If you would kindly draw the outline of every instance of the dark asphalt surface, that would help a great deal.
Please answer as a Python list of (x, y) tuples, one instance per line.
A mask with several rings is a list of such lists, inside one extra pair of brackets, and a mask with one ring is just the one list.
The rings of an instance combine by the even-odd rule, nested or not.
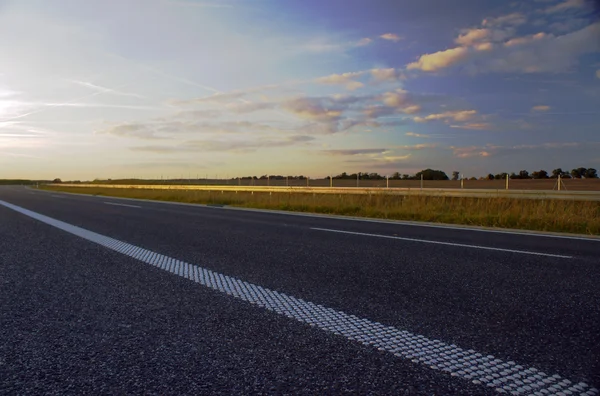
[[(32, 191), (18, 187), (2, 187), (0, 199), (34, 211), (121, 240), (269, 288), (379, 322), (541, 370), (598, 386), (600, 381), (600, 242), (329, 219), (117, 200), (104, 197), (84, 197)], [(491, 391), (296, 322), (223, 295), (108, 250), (0, 206), (0, 393), (147, 393), (151, 394), (336, 393), (349, 392), (381, 394), (485, 394)], [(316, 231), (313, 227), (575, 256), (569, 259), (501, 252)], [(103, 202), (134, 204), (143, 208), (108, 205)]]

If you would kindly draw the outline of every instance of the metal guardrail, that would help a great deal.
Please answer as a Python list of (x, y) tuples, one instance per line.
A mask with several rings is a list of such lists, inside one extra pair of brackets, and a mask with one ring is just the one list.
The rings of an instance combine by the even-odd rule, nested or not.
[(359, 195), (373, 195), (382, 194), (461, 197), (500, 198), (552, 199), (587, 201), (600, 201), (600, 192), (584, 191), (523, 190), (479, 189), (400, 188), (384, 188), (336, 187), (297, 187), (273, 186), (269, 187), (259, 186), (177, 185), (151, 185), (69, 184), (57, 184), (54, 186), (89, 188), (141, 189), (154, 190), (188, 190), (222, 192), (249, 192), (272, 193), (350, 194)]

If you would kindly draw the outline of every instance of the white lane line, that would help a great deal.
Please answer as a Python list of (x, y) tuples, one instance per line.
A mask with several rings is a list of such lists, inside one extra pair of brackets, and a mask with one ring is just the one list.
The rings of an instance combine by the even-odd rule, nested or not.
[(495, 251), (542, 256), (552, 257), (557, 258), (572, 259), (572, 256), (561, 255), (528, 251), (508, 249), (490, 247), (455, 243), (420, 239), (375, 234), (356, 232), (313, 227), (312, 230), (322, 231), (345, 234), (383, 238), (414, 242), (434, 244), (444, 245), (456, 247), (460, 247)]
[[(488, 228), (483, 228), (464, 226), (454, 226), (442, 223), (436, 224), (425, 222), (394, 220), (384, 220), (338, 215), (331, 215), (312, 213), (302, 213), (287, 211), (264, 209), (260, 209), (244, 208), (227, 206), (222, 209), (234, 211), (240, 211), (276, 214), (292, 216), (315, 218), (322, 218), (336, 220), (358, 222), (381, 224), (428, 228), (443, 229), (472, 232), (477, 232), (538, 237), (596, 242), (600, 242), (600, 238), (592, 236), (588, 237), (565, 235), (557, 235), (550, 233), (540, 233), (533, 231), (515, 231), (504, 229), (497, 230)], [(179, 203), (164, 201), (155, 201), (164, 204), (174, 204), (190, 206), (203, 206), (198, 204)], [(129, 198), (119, 198), (122, 199), (131, 199)]]
[(104, 204), (118, 206), (128, 207), (135, 208), (142, 208), (141, 206), (125, 204), (114, 203), (110, 202), (103, 202)]
[[(206, 269), (196, 265), (190, 264), (57, 220), (0, 200), (0, 204), (15, 211), (77, 236), (133, 258), (255, 305), (368, 346), (372, 346), (380, 350), (445, 373), (496, 389), (499, 393), (509, 393), (515, 395), (569, 395), (575, 393), (588, 396), (595, 396), (600, 394), (598, 390), (583, 382), (576, 384), (558, 375), (549, 375), (536, 369), (522, 366), (513, 361), (504, 361), (491, 355), (485, 356), (473, 350), (466, 350), (455, 345), (432, 339), (390, 326), (385, 325), (316, 304)], [(178, 268), (183, 265), (189, 269), (182, 273)]]

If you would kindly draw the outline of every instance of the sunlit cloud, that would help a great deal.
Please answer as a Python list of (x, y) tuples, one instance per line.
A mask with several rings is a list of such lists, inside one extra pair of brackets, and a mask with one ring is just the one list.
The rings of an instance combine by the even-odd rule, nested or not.
[(547, 14), (552, 14), (559, 13), (567, 11), (574, 9), (581, 9), (587, 7), (586, 0), (565, 0), (557, 4), (550, 6), (543, 11)]
[[(415, 61), (407, 64), (407, 70), (419, 70), (425, 72), (437, 72), (459, 66), (463, 66), (465, 70), (471, 73), (504, 72), (537, 73), (548, 72), (566, 72), (578, 63), (579, 56), (600, 51), (600, 22), (589, 23), (577, 30), (561, 35), (540, 31), (532, 34), (518, 35), (516, 27), (524, 22), (521, 14), (510, 14), (502, 17), (483, 20), (482, 27), (463, 29), (460, 35), (455, 39), (456, 47), (422, 55)], [(580, 7), (585, 1), (568, 0), (548, 9), (557, 10)]]
[(464, 129), (471, 130), (489, 130), (493, 128), (493, 126), (489, 123), (465, 123), (467, 124), (457, 125), (448, 125), (452, 128)]
[(477, 114), (477, 110), (463, 110), (459, 111), (449, 111), (441, 113), (430, 114), (424, 117), (415, 117), (414, 120), (419, 123), (431, 121), (436, 120), (451, 120), (460, 122), (469, 120), (473, 118)]
[(397, 34), (393, 33), (386, 33), (379, 36), (382, 39), (395, 42), (402, 40), (402, 37)]
[(368, 148), (366, 149), (350, 149), (328, 150), (324, 150), (320, 151), (324, 154), (339, 156), (349, 156), (364, 155), (383, 154), (389, 152), (389, 149), (381, 148)]
[(407, 70), (420, 70), (428, 72), (432, 72), (447, 68), (467, 59), (469, 52), (468, 48), (462, 47), (454, 48), (420, 56), (418, 60), (407, 65)]
[(487, 18), (482, 21), (482, 26), (487, 27), (515, 26), (521, 25), (527, 22), (527, 17), (521, 13), (513, 13), (493, 18)]
[(370, 38), (364, 38), (360, 40), (356, 43), (356, 46), (363, 47), (361, 46), (366, 46), (372, 43), (374, 41)]
[(546, 105), (535, 105), (537, 106), (533, 106), (531, 110), (533, 111), (540, 112), (545, 112), (551, 109), (551, 107)]

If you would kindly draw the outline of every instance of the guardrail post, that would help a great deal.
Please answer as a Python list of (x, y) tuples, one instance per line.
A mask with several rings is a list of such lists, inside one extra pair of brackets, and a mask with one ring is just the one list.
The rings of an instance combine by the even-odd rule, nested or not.
[(561, 175), (558, 175), (558, 191), (561, 191)]
[(330, 188), (334, 187), (333, 186), (333, 181), (332, 176), (328, 177), (330, 178)]
[(389, 176), (386, 176), (386, 188), (390, 189), (389, 188)]
[(423, 179), (424, 181), (423, 177), (423, 174), (421, 174), (420, 188), (422, 191), (423, 187)]
[(509, 190), (509, 176), (507, 173), (506, 178), (506, 185), (505, 189), (508, 190)]
[(464, 189), (464, 177), (461, 177), (461, 189)]

